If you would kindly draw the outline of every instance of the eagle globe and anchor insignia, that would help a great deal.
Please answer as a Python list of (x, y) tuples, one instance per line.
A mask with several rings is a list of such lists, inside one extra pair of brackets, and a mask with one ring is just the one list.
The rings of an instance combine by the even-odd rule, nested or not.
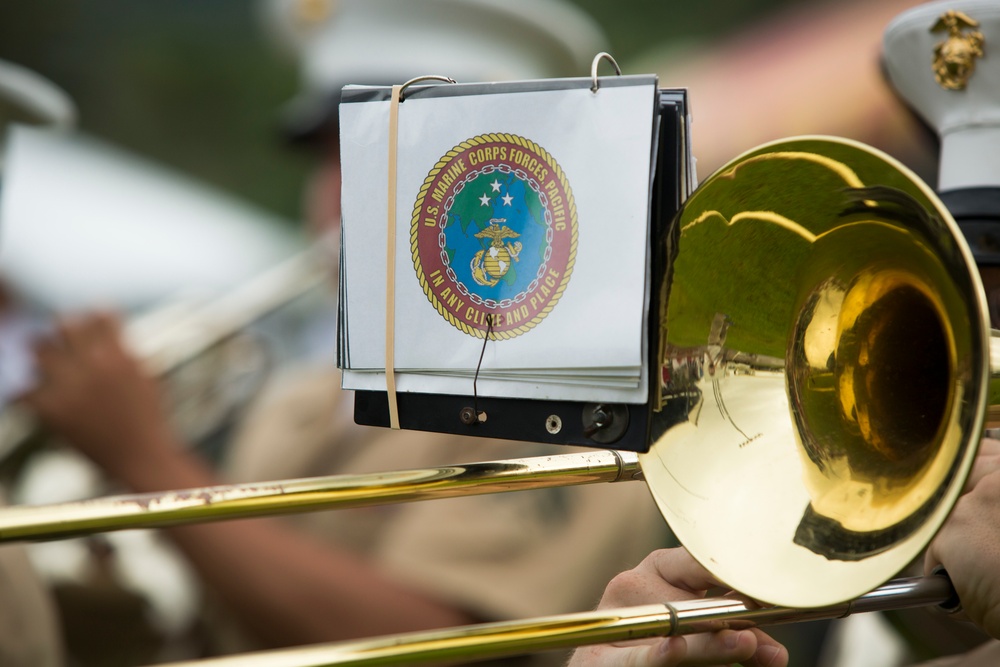
[(511, 261), (517, 261), (519, 252), (523, 246), (521, 242), (505, 243), (502, 239), (521, 236), (504, 225), (506, 218), (492, 218), (488, 227), (475, 234), (475, 238), (484, 238), (491, 239), (490, 245), (487, 249), (477, 251), (470, 265), (473, 280), (479, 285), (493, 287), (509, 272)]
[(411, 224), (411, 243), (415, 272), (429, 301), (448, 322), (468, 335), (508, 340), (532, 329), (554, 308), (567, 286), (575, 261), (578, 239), (577, 216), (573, 195), (565, 174), (553, 157), (536, 143), (514, 134), (485, 134), (463, 141), (445, 154), (429, 172), (416, 199)]

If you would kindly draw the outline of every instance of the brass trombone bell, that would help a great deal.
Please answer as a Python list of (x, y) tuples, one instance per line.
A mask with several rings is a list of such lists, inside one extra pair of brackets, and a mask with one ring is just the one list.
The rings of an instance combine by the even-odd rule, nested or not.
[(923, 181), (889, 156), (856, 142), (828, 137), (800, 137), (767, 144), (738, 157), (707, 179), (682, 206), (668, 243), (669, 271), (661, 292), (661, 361), (671, 380), (661, 385), (661, 425), (648, 453), (640, 455), (640, 465), (658, 505), (680, 542), (709, 570), (728, 585), (757, 600), (794, 607), (821, 607), (860, 595), (889, 579), (923, 550), (946, 517), (962, 489), (978, 445), (989, 400), (990, 337), (985, 296), (973, 258), (949, 213)]

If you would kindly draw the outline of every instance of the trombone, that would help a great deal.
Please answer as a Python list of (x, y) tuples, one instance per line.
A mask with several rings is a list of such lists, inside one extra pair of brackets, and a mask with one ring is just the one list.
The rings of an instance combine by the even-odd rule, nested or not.
[(933, 579), (882, 585), (923, 550), (950, 512), (969, 474), (992, 400), (991, 385), (997, 374), (983, 288), (970, 253), (950, 215), (931, 190), (897, 161), (857, 142), (826, 137), (800, 137), (767, 144), (738, 157), (704, 182), (687, 200), (658, 249), (669, 268), (651, 296), (660, 327), (651, 376), (661, 378), (650, 401), (654, 411), (649, 451), (636, 455), (596, 452), (575, 472), (554, 472), (563, 457), (542, 457), (541, 472), (528, 460), (386, 474), (383, 478), (327, 478), (325, 491), (313, 480), (262, 485), (266, 499), (247, 487), (225, 487), (11, 510), (0, 515), (0, 539), (53, 539), (86, 532), (336, 506), (508, 490), (522, 474), (544, 485), (643, 478), (675, 535), (721, 582), (768, 606), (757, 610), (727, 601), (702, 601), (470, 627), (278, 652), (203, 663), (293, 667), (330, 664), (377, 665), (472, 659), (620, 639), (843, 614), (859, 610), (944, 602), (953, 595), (949, 583)]
[[(263, 272), (228, 293), (199, 304), (172, 304), (143, 314), (127, 322), (124, 335), (129, 348), (140, 358), (151, 375), (161, 378), (181, 377), (188, 365), (235, 340), (252, 324), (328, 281), (332, 270), (328, 249), (320, 241)], [(26, 457), (45, 439), (42, 427), (29, 411), (15, 405), (5, 406), (0, 418), (0, 475), (12, 476)], [(215, 425), (218, 415), (210, 415), (211, 420), (200, 416), (181, 429), (194, 441)]]
[(675, 636), (727, 629), (738, 629), (815, 620), (843, 618), (854, 613), (892, 610), (948, 603), (954, 595), (950, 582), (941, 574), (893, 581), (852, 601), (817, 609), (777, 607), (759, 607), (732, 598), (711, 598), (560, 615), (517, 621), (487, 623), (444, 630), (408, 633), (398, 635), (203, 660), (169, 663), (162, 667), (370, 667), (405, 667), (440, 663), (447, 660), (480, 661), (548, 650), (654, 637)]
[(155, 493), (120, 495), (62, 504), (8, 507), (0, 511), (0, 542), (61, 539), (117, 530), (160, 527), (215, 520), (255, 517), (310, 511), (352, 508), (442, 498), (604, 482), (641, 480), (638, 455), (632, 452), (596, 451), (463, 464), (432, 468), (230, 485)]

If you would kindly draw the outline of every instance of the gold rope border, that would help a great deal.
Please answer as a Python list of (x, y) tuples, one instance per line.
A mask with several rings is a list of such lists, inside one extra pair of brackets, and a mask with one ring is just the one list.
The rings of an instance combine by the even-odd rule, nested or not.
[(549, 153), (535, 142), (520, 136), (506, 133), (489, 133), (465, 140), (447, 152), (432, 168), (421, 187), (415, 203), (411, 220), (411, 252), (417, 276), (425, 295), (438, 312), (450, 323), (464, 333), (483, 339), (487, 332), (471, 326), (452, 315), (436, 297), (425, 274), (417, 249), (417, 238), (420, 220), (420, 212), (428, 191), (437, 174), (454, 159), (467, 151), (485, 143), (506, 142), (532, 151), (549, 166), (561, 185), (567, 199), (566, 205), (571, 225), (570, 249), (562, 280), (545, 306), (529, 321), (513, 329), (498, 332), (494, 329), (491, 333), (491, 339), (512, 339), (532, 329), (546, 317), (560, 299), (572, 274), (578, 247), (578, 224), (575, 200), (564, 171)]

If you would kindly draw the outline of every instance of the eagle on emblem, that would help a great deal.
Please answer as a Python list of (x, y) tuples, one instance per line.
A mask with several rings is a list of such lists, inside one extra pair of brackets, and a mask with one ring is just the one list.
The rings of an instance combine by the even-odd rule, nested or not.
[(979, 27), (979, 23), (960, 11), (950, 10), (940, 16), (930, 31), (934, 33), (947, 32), (948, 38), (934, 46), (933, 70), (937, 82), (944, 88), (950, 90), (964, 90), (975, 69), (975, 59), (984, 56), (984, 37), (982, 33), (971, 29)]
[(492, 218), (489, 225), (473, 235), (477, 238), (491, 239), (489, 248), (477, 251), (470, 264), (473, 280), (478, 284), (484, 286), (494, 286), (506, 275), (510, 268), (512, 262), (517, 261), (523, 245), (519, 242), (505, 243), (503, 239), (520, 237), (519, 233), (515, 232), (505, 225), (506, 218)]

